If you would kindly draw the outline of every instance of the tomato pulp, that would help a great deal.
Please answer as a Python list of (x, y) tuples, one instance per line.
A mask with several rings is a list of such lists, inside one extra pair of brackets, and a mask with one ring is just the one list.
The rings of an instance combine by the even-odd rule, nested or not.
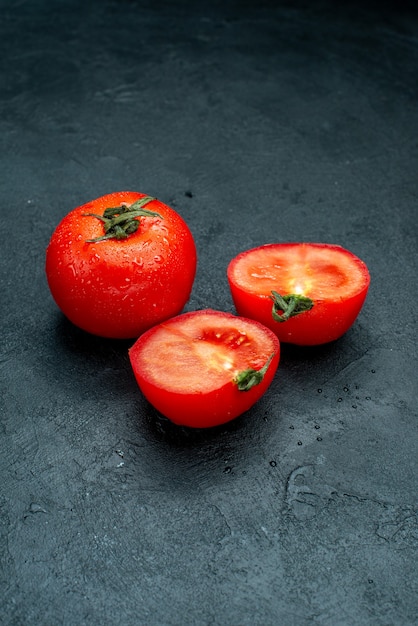
[(268, 244), (241, 253), (230, 262), (227, 273), (231, 294), (238, 314), (257, 320), (274, 331), (281, 341), (301, 345), (318, 345), (338, 339), (352, 326), (361, 309), (366, 297), (370, 281), (370, 277), (366, 264), (348, 250), (336, 245), (312, 243), (285, 243), (281, 244)]
[(130, 349), (129, 356), (136, 380), (143, 394), (158, 411), (178, 425), (200, 428), (212, 427), (229, 421), (248, 410), (266, 391), (272, 381), (278, 366), (280, 354), (280, 344), (275, 334), (255, 321), (208, 309), (184, 314), (173, 318), (145, 332)]
[(135, 338), (153, 325), (181, 312), (190, 295), (196, 271), (197, 258), (194, 240), (186, 223), (174, 210), (156, 199), (137, 192), (119, 192), (106, 195), (75, 209), (65, 216), (52, 235), (46, 254), (46, 274), (51, 293), (57, 305), (74, 324), (93, 334), (110, 338)]

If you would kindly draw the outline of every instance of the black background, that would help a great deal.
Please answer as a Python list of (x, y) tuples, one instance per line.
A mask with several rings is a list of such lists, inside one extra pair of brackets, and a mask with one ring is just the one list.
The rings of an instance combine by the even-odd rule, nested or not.
[[(294, 2), (42, 1), (0, 2), (1, 278), (0, 602), (1, 624), (76, 624), (276, 626), (334, 625), (409, 625), (417, 623), (417, 352), (416, 339), (418, 155), (418, 17), (411, 4)], [(44, 275), (45, 248), (56, 225), (69, 210), (103, 194), (122, 190), (142, 191), (173, 206), (191, 226), (200, 257), (195, 285), (186, 311), (207, 307), (234, 312), (225, 274), (230, 259), (243, 249), (274, 241), (313, 241), (343, 244), (367, 263), (372, 279), (368, 299), (354, 327), (340, 341), (314, 350), (283, 346), (281, 364), (269, 392), (250, 412), (226, 426), (203, 432), (176, 428), (160, 418), (139, 394), (127, 357), (128, 343), (87, 336), (67, 322), (53, 304)]]

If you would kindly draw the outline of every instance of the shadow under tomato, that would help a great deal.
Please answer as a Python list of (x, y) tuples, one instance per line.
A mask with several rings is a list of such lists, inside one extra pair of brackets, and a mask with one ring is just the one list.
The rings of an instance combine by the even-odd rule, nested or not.
[[(295, 394), (300, 393), (309, 388), (320, 388), (325, 381), (333, 378), (337, 373), (342, 371), (353, 362), (358, 360), (370, 348), (373, 340), (367, 329), (358, 324), (356, 327), (348, 331), (345, 335), (333, 342), (317, 346), (299, 346), (281, 343), (281, 357), (277, 376), (287, 393), (291, 390)], [(293, 399), (297, 402), (297, 394)]]
[(304, 362), (317, 365), (326, 364), (331, 362), (335, 359), (339, 360), (344, 354), (363, 352), (370, 343), (370, 336), (366, 329), (359, 324), (357, 324), (340, 338), (328, 343), (315, 346), (300, 346), (288, 343), (281, 343), (281, 363), (282, 367), (286, 363), (293, 363)]
[(171, 446), (182, 449), (191, 448), (212, 442), (217, 440), (221, 441), (224, 437), (228, 438), (248, 427), (247, 421), (250, 413), (254, 411), (253, 409), (222, 425), (206, 428), (195, 428), (177, 425), (157, 411), (148, 401), (146, 404), (146, 413), (144, 423), (150, 437), (161, 442), (167, 443)]
[(70, 355), (74, 355), (80, 358), (97, 359), (101, 361), (105, 360), (108, 362), (118, 360), (122, 354), (125, 359), (129, 349), (135, 340), (115, 339), (104, 338), (90, 334), (77, 327), (62, 314), (58, 313), (57, 323), (55, 328), (56, 334), (56, 339), (62, 349)]
[(283, 360), (296, 362), (301, 361), (323, 361), (333, 357), (340, 349), (339, 340), (317, 346), (300, 346), (281, 342), (281, 362)]

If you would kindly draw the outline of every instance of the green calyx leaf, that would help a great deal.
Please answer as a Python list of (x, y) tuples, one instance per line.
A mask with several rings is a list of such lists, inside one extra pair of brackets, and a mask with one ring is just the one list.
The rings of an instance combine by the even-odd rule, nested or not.
[(138, 230), (140, 223), (136, 218), (145, 216), (162, 218), (161, 214), (142, 208), (147, 204), (156, 199), (150, 196), (145, 196), (130, 205), (123, 203), (117, 207), (110, 207), (105, 210), (102, 215), (91, 213), (90, 212), (83, 215), (95, 217), (103, 223), (104, 231), (104, 235), (94, 239), (85, 240), (90, 243), (95, 243), (112, 238), (118, 240), (125, 239)]
[(259, 384), (263, 379), (273, 358), (274, 358), (274, 352), (269, 358), (264, 366), (259, 370), (255, 370), (251, 368), (238, 373), (233, 382), (237, 385), (239, 391), (249, 391), (253, 387)]
[(272, 315), (273, 319), (278, 322), (285, 322), (290, 318), (310, 310), (314, 307), (314, 302), (309, 297), (297, 294), (291, 294), (282, 296), (275, 291), (272, 291), (272, 296), (269, 297), (273, 300)]

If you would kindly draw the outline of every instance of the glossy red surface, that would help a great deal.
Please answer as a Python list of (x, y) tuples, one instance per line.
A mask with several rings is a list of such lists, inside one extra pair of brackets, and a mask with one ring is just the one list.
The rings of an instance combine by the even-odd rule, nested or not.
[[(256, 322), (214, 310), (206, 310), (189, 313), (173, 318), (143, 334), (130, 350), (130, 358), (136, 379), (145, 397), (164, 415), (177, 424), (197, 428), (213, 427), (230, 421), (251, 408), (263, 395), (271, 384), (279, 364), (280, 352), (279, 342), (273, 333)], [(260, 371), (269, 362), (268, 368), (261, 381), (247, 391), (240, 391), (236, 381), (237, 377), (246, 370)]]
[(89, 241), (103, 236), (103, 223), (91, 214), (102, 215), (106, 208), (118, 206), (122, 203), (130, 205), (146, 195), (134, 192), (116, 192), (87, 203), (73, 210), (63, 218), (55, 230), (47, 249), (46, 260), (46, 272), (51, 293), (60, 309), (75, 325), (93, 334), (110, 338), (135, 338), (153, 325), (181, 312), (190, 296), (196, 271), (197, 256), (194, 240), (189, 228), (180, 215), (162, 202), (154, 199), (143, 207), (162, 217), (139, 217), (140, 226), (136, 232), (121, 240), (113, 239), (94, 242)]
[[(297, 243), (285, 243), (281, 244), (270, 244), (242, 252), (229, 263), (227, 274), (232, 296), (238, 314), (255, 319), (275, 332), (280, 341), (301, 345), (318, 345), (339, 339), (354, 323), (365, 301), (370, 282), (370, 277), (366, 264), (353, 254), (339, 246), (327, 244)], [(291, 294), (302, 295), (312, 300), (312, 308), (282, 322), (275, 320), (272, 314), (273, 301), (271, 297), (273, 289), (283, 296)]]

